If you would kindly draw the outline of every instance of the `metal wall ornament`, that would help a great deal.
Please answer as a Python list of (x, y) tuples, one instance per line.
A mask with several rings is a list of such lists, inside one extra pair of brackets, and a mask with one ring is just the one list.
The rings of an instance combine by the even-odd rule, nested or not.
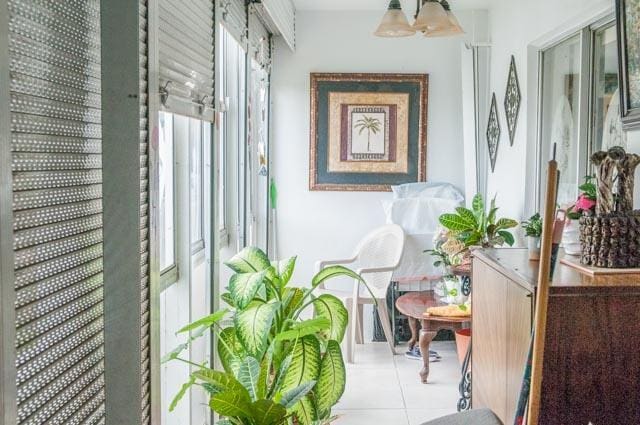
[(519, 82), (515, 60), (515, 58), (512, 54), (511, 59), (504, 103), (506, 118), (510, 141), (510, 145), (513, 146), (515, 139), (517, 124), (522, 97)]
[(495, 170), (495, 166), (501, 134), (496, 97), (495, 93), (493, 93), (487, 128), (486, 135), (487, 139), (489, 156), (491, 164), (491, 169), (493, 173)]

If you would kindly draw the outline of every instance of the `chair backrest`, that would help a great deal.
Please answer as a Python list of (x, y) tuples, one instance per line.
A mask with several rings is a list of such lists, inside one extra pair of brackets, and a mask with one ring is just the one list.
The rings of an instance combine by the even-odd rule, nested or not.
[[(395, 268), (399, 265), (403, 252), (405, 240), (405, 235), (403, 230), (400, 226), (393, 224), (389, 224), (376, 229), (364, 237), (356, 249), (357, 254), (357, 263), (359, 268), (381, 268), (386, 267)], [(393, 272), (389, 271), (387, 272), (379, 272), (362, 274), (365, 280), (376, 298), (385, 298), (388, 287), (390, 283)], [(370, 296), (366, 288), (362, 288), (361, 293), (365, 296)]]

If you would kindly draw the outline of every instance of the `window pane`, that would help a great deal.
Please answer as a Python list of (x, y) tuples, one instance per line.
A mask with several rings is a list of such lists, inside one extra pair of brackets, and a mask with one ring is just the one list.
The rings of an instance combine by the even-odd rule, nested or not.
[(203, 240), (202, 232), (203, 190), (203, 130), (204, 122), (196, 119), (190, 119), (190, 138), (189, 142), (190, 148), (190, 235), (191, 244)]
[(175, 181), (173, 124), (173, 115), (169, 113), (159, 112), (159, 124), (160, 128), (159, 135), (159, 199), (160, 197), (159, 210), (160, 246), (160, 270), (163, 271), (169, 268), (175, 264), (175, 226), (174, 207), (175, 203), (174, 182)]
[[(543, 165), (552, 155), (553, 144), (557, 144), (557, 152), (556, 157), (561, 175), (558, 191), (558, 201), (561, 206), (576, 200), (578, 182), (583, 176), (583, 171), (578, 169), (580, 149), (578, 137), (580, 95), (581, 37), (577, 35), (543, 52), (542, 87), (541, 160)], [(541, 188), (545, 187), (544, 173), (541, 173)], [(545, 170), (544, 166), (539, 170)]]
[(592, 109), (593, 113), (593, 151), (606, 150), (614, 146), (623, 146), (626, 150), (626, 134), (622, 128), (620, 109), (620, 96), (618, 86), (618, 59), (616, 27), (615, 25), (599, 30), (595, 33), (594, 54), (594, 92)]

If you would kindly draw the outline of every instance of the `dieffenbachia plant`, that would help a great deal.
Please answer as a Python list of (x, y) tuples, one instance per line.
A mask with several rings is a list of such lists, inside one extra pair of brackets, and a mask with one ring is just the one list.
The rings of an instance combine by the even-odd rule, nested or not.
[[(228, 291), (221, 296), (229, 307), (194, 322), (179, 331), (188, 335), (189, 340), (166, 355), (163, 361), (175, 360), (191, 364), (195, 370), (179, 391), (170, 406), (171, 411), (191, 386), (199, 385), (210, 395), (209, 407), (225, 419), (218, 423), (225, 425), (279, 425), (293, 422), (301, 425), (330, 423), (332, 409), (344, 392), (346, 378), (345, 367), (340, 347), (348, 321), (348, 313), (342, 302), (334, 296), (325, 293), (316, 297), (312, 291), (326, 280), (339, 276), (348, 276), (364, 283), (358, 274), (342, 266), (334, 266), (323, 269), (313, 277), (310, 287), (304, 288), (289, 286), (297, 257), (271, 263), (265, 253), (256, 248), (245, 248), (225, 264), (235, 272), (229, 282)], [(223, 370), (214, 370), (206, 366), (193, 364), (179, 356), (193, 340), (209, 331), (217, 335), (218, 354)], [(308, 309), (313, 311), (312, 318), (304, 320), (300, 316)], [(233, 326), (223, 327), (229, 318)]]
[(439, 220), (442, 226), (455, 233), (457, 239), (465, 243), (466, 247), (475, 246), (490, 247), (501, 246), (505, 243), (511, 246), (515, 243), (514, 236), (507, 230), (517, 226), (518, 222), (512, 219), (504, 218), (496, 219), (497, 209), (494, 196), (488, 212), (485, 211), (485, 206), (483, 198), (480, 194), (477, 194), (472, 201), (472, 210), (462, 207), (456, 208), (456, 214), (444, 214), (440, 216)]

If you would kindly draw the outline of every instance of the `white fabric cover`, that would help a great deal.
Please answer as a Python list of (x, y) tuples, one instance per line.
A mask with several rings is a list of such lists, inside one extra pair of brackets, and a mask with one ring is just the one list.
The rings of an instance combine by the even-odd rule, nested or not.
[(383, 207), (388, 224), (396, 224), (402, 227), (406, 235), (404, 253), (400, 264), (394, 273), (394, 280), (407, 280), (424, 278), (439, 275), (440, 271), (433, 267), (433, 262), (429, 255), (422, 251), (433, 248), (433, 238), (440, 228), (439, 216), (445, 213), (452, 212), (464, 202), (464, 196), (452, 184), (432, 182), (428, 183), (414, 183), (392, 187), (393, 199), (388, 201), (383, 201)]

